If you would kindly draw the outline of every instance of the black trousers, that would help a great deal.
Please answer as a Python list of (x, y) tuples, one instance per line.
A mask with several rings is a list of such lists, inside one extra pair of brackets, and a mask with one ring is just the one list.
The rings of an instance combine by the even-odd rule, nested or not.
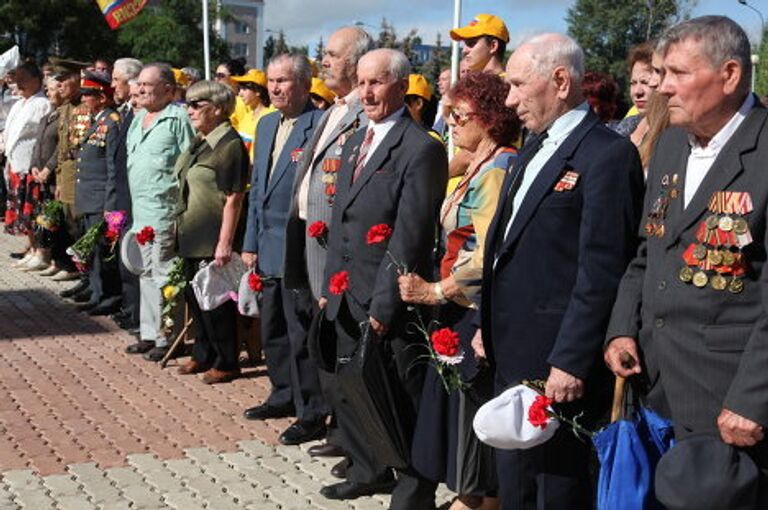
[[(199, 306), (192, 286), (188, 283), (184, 289), (186, 301), (193, 319), (197, 325), (197, 333), (193, 348), (192, 358), (205, 367), (217, 369), (223, 371), (235, 371), (238, 367), (239, 347), (236, 328), (237, 310), (235, 303), (230, 300), (212, 310), (204, 311)], [(202, 259), (187, 259), (185, 267), (188, 282), (194, 276)], [(138, 317), (138, 308), (136, 312)]]
[[(389, 343), (389, 359), (385, 361), (396, 375), (392, 378), (393, 390), (399, 397), (401, 405), (400, 423), (410, 436), (413, 430), (424, 377), (424, 368), (416, 359), (423, 350), (408, 347), (416, 340), (409, 331), (408, 318), (398, 318), (384, 341)], [(354, 482), (371, 483), (391, 477), (391, 469), (376, 459), (362, 429), (357, 420), (358, 412), (349, 402), (342, 398), (334, 402), (342, 446), (350, 457), (351, 464), (347, 472), (347, 479)], [(392, 494), (390, 510), (430, 510), (435, 508), (434, 497), (437, 483), (420, 476), (411, 465), (404, 469), (397, 469), (397, 484)], [(366, 319), (365, 314), (351, 311), (345, 300), (343, 300), (335, 322), (337, 356), (352, 354), (360, 340), (359, 322)]]
[(310, 358), (307, 346), (308, 331), (312, 320), (314, 306), (311, 292), (307, 289), (286, 289), (279, 278), (264, 279), (260, 307), (262, 342), (268, 374), (273, 389), (266, 403), (273, 406), (295, 405), (297, 419), (310, 421), (324, 418), (329, 412), (321, 390), (316, 363)]
[[(99, 303), (106, 302), (111, 302), (119, 298), (121, 294), (121, 284), (116, 256), (110, 250), (102, 238), (98, 243), (94, 251), (91, 262), (91, 266), (88, 274), (89, 282), (89, 287), (92, 293), (91, 298), (91, 302)], [(82, 215), (83, 233), (95, 224), (103, 220), (103, 214), (99, 213), (94, 214), (90, 213)]]

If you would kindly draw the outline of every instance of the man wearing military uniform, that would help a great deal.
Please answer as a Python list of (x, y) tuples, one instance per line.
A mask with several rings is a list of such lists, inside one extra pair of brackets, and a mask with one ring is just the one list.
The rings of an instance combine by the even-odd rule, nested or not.
[[(82, 232), (103, 221), (106, 203), (108, 183), (115, 181), (115, 159), (118, 143), (120, 116), (113, 107), (113, 91), (110, 86), (111, 77), (97, 71), (85, 71), (81, 85), (82, 104), (86, 107), (90, 118), (89, 126), (83, 135), (76, 163), (76, 176), (74, 190), (74, 206), (76, 215), (80, 219)], [(89, 280), (90, 300), (80, 306), (80, 310), (91, 310), (99, 306), (104, 307), (113, 306), (120, 301), (120, 279), (115, 257), (110, 256), (109, 249), (101, 239), (94, 253), (89, 272)]]
[[(608, 330), (605, 360), (614, 373), (622, 377), (643, 376), (647, 386), (647, 404), (673, 422), (678, 441), (692, 435), (708, 434), (728, 445), (744, 449), (760, 468), (760, 502), (748, 508), (768, 508), (768, 446), (764, 439), (764, 427), (768, 426), (768, 319), (766, 211), (768, 207), (768, 179), (765, 172), (768, 155), (768, 112), (750, 92), (751, 66), (749, 41), (742, 28), (727, 17), (706, 15), (672, 27), (658, 42), (666, 73), (658, 90), (669, 98), (671, 128), (660, 137), (649, 170), (640, 249), (623, 278)], [(687, 508), (701, 508), (688, 500)], [(625, 354), (640, 362), (631, 364)]]
[[(74, 190), (77, 154), (82, 137), (89, 124), (90, 116), (80, 101), (80, 71), (89, 65), (88, 63), (51, 58), (54, 68), (54, 75), (59, 84), (59, 89), (64, 103), (59, 107), (58, 146), (56, 156), (56, 199), (62, 202), (66, 228), (62, 242), (69, 245), (76, 240), (79, 233), (79, 225), (74, 213)], [(85, 294), (80, 299), (86, 302), (89, 298), (88, 279), (84, 277), (75, 286), (59, 293), (63, 297), (74, 297), (79, 294)], [(68, 276), (74, 269), (74, 265), (64, 268), (68, 270), (54, 276), (53, 280), (72, 279)]]

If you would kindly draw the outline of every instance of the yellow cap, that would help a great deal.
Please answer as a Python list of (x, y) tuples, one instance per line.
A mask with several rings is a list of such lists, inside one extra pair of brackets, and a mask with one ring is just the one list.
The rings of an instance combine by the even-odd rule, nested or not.
[(188, 76), (180, 69), (176, 68), (172, 68), (173, 73), (176, 84), (179, 87), (185, 88), (190, 85), (190, 81)]
[(310, 94), (314, 94), (320, 97), (329, 103), (333, 103), (335, 98), (336, 98), (336, 94), (327, 87), (322, 79), (313, 77), (310, 92)]
[(230, 76), (231, 80), (238, 82), (249, 82), (254, 83), (263, 87), (267, 87), (267, 80), (266, 75), (263, 71), (256, 69), (250, 69), (245, 75), (239, 76)]
[(409, 83), (406, 95), (415, 95), (423, 98), (428, 101), (431, 100), (432, 94), (430, 85), (424, 76), (420, 74), (409, 74)]
[(483, 36), (491, 36), (501, 40), (508, 44), (509, 40), (509, 33), (503, 21), (499, 17), (488, 14), (478, 14), (467, 26), (451, 30), (450, 35), (452, 39), (458, 41), (475, 38)]

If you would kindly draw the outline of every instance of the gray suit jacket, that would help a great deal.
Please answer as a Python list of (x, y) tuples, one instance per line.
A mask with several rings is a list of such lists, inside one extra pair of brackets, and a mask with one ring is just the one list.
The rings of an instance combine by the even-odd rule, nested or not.
[[(367, 125), (367, 118), (358, 99), (350, 103), (348, 112), (332, 129), (331, 134), (324, 141), (322, 146), (318, 145), (320, 137), (328, 122), (329, 117), (335, 105), (325, 112), (307, 147), (297, 170), (293, 186), (292, 200), (286, 232), (286, 240), (284, 284), (289, 288), (311, 288), (314, 297), (318, 300), (322, 293), (324, 272), (326, 261), (326, 249), (314, 239), (307, 236), (307, 227), (317, 221), (322, 221), (330, 226), (332, 211), (333, 197), (327, 194), (323, 168), (335, 164), (333, 160), (340, 160), (342, 149), (353, 133)], [(307, 172), (311, 172), (307, 211), (307, 221), (300, 219), (298, 213), (298, 193)]]
[[(623, 335), (639, 339), (644, 368), (650, 384), (649, 404), (673, 420), (679, 436), (717, 429), (716, 418), (724, 407), (768, 427), (768, 290), (766, 220), (768, 205), (768, 176), (765, 171), (768, 158), (768, 110), (757, 104), (721, 151), (688, 206), (684, 208), (683, 196), (689, 147), (686, 131), (675, 128), (667, 130), (659, 140), (649, 169), (643, 224), (640, 230), (642, 242), (622, 281), (607, 334), (607, 340)], [(747, 268), (741, 293), (712, 288), (713, 270), (706, 270), (710, 282), (702, 289), (681, 280), (681, 271), (686, 265), (682, 255), (693, 245), (700, 244), (695, 235), (712, 212), (707, 208), (712, 196), (720, 191), (748, 193), (753, 204), (752, 211), (743, 215), (754, 241), (742, 249)], [(645, 233), (653, 223), (652, 211), (664, 202), (668, 200), (663, 235)], [(671, 194), (673, 186), (680, 191)]]

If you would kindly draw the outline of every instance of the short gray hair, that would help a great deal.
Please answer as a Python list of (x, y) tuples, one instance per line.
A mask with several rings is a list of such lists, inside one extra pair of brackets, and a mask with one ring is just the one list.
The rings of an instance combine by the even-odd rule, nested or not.
[(186, 98), (188, 102), (206, 100), (213, 104), (216, 107), (221, 109), (224, 117), (229, 118), (235, 108), (235, 92), (229, 87), (216, 81), (206, 80), (196, 82), (188, 88), (186, 92)]
[(153, 68), (157, 69), (161, 82), (167, 83), (175, 87), (176, 83), (174, 75), (172, 68), (169, 64), (162, 62), (154, 62), (144, 66), (141, 71), (148, 69)]
[(202, 75), (199, 69), (192, 67), (181, 67), (181, 72), (185, 74), (192, 83), (202, 80)]
[(115, 61), (113, 65), (113, 71), (117, 71), (123, 75), (128, 80), (137, 78), (142, 69), (143, 65), (140, 60), (133, 58), (120, 58)]
[(312, 70), (309, 60), (305, 55), (297, 53), (283, 53), (275, 56), (270, 59), (269, 66), (286, 61), (290, 63), (292, 67), (293, 77), (296, 81), (304, 85), (308, 88), (311, 86)]
[(387, 73), (391, 80), (408, 80), (409, 76), (411, 73), (411, 65), (405, 54), (398, 50), (387, 48), (380, 48), (371, 51), (365, 54), (363, 58), (370, 58), (379, 55), (385, 56), (387, 61)]
[(710, 62), (715, 69), (729, 60), (735, 60), (739, 63), (742, 70), (742, 74), (739, 87), (742, 92), (749, 92), (752, 73), (751, 52), (748, 37), (742, 28), (730, 18), (723, 16), (708, 15), (685, 21), (670, 28), (662, 35), (657, 44), (657, 51), (665, 56), (671, 45), (688, 40), (692, 40), (700, 44), (702, 53)]
[(549, 73), (557, 67), (562, 66), (569, 72), (572, 82), (580, 84), (584, 73), (584, 53), (581, 47), (571, 38), (565, 34), (555, 33), (544, 33), (533, 36), (521, 43), (533, 46), (531, 53), (534, 71), (539, 75), (544, 75)]
[(350, 65), (356, 66), (362, 56), (375, 48), (375, 43), (372, 37), (364, 30), (358, 26), (348, 26), (343, 28), (351, 30), (354, 34), (351, 49), (349, 55), (349, 61)]

